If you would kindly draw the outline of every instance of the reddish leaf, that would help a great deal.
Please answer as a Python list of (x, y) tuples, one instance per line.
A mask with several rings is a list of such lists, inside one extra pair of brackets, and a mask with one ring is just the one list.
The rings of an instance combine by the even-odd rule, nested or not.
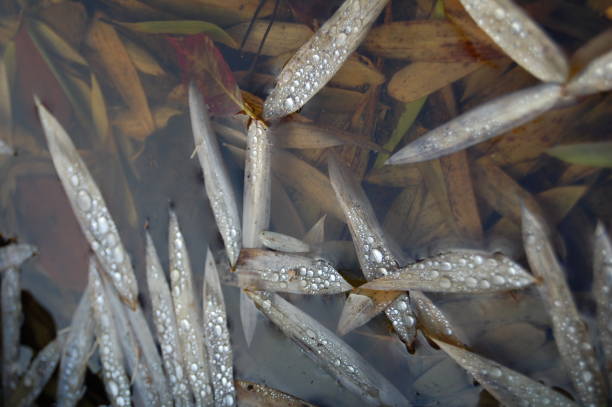
[(178, 61), (186, 81), (194, 80), (204, 96), (212, 115), (232, 115), (244, 111), (250, 111), (243, 102), (241, 94), (231, 70), (220, 52), (209, 37), (203, 34), (181, 37), (169, 37), (168, 40), (177, 53)]

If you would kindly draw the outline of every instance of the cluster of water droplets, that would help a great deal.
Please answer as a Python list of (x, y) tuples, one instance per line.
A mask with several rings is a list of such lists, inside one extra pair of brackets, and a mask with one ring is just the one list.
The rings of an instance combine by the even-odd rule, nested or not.
[(233, 406), (235, 402), (235, 391), (233, 378), (232, 353), (229, 333), (227, 329), (227, 324), (224, 307), (222, 307), (212, 294), (206, 301), (204, 309), (205, 311), (204, 332), (208, 349), (212, 383), (216, 405)]
[(313, 262), (309, 262), (305, 264), (290, 265), (276, 269), (270, 269), (266, 270), (261, 274), (263, 279), (270, 282), (279, 287), (279, 291), (289, 290), (311, 294), (317, 294), (334, 293), (339, 291), (343, 285), (344, 280), (331, 264), (324, 260), (320, 259)]

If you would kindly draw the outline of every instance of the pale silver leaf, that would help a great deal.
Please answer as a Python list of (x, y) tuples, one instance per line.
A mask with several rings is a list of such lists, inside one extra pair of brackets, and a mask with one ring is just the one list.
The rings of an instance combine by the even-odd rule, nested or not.
[(570, 80), (566, 87), (566, 92), (572, 96), (581, 96), (599, 92), (603, 92), (612, 89), (612, 51), (609, 51), (592, 61), (580, 72)]
[(608, 389), (612, 389), (612, 280), (612, 243), (603, 223), (599, 222), (596, 229), (594, 247), (594, 263), (593, 294), (597, 307), (597, 316), (598, 338), (605, 360), (604, 367), (604, 374), (608, 379)]
[(37, 251), (36, 247), (28, 244), (10, 244), (0, 248), (0, 270), (5, 270), (11, 268), (15, 268), (19, 267), (24, 261), (35, 255)]
[(20, 274), (18, 270), (14, 268), (9, 268), (2, 273), (1, 300), (2, 324), (2, 386), (6, 398), (16, 388), (19, 378), (19, 356), (20, 332), (23, 319), (21, 299), (21, 289)]
[(310, 251), (310, 246), (306, 242), (291, 236), (276, 232), (268, 231), (262, 231), (260, 235), (260, 239), (263, 245), (267, 248), (273, 250), (291, 253), (306, 253)]

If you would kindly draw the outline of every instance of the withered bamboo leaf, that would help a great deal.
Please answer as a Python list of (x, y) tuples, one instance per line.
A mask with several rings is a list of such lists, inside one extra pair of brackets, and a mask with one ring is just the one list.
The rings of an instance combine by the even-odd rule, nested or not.
[(444, 312), (438, 307), (423, 293), (419, 291), (411, 291), (410, 296), (411, 303), (417, 322), (418, 328), (425, 332), (428, 337), (440, 339), (458, 346), (462, 346), (462, 335)]
[(241, 290), (240, 293), (239, 305), (240, 311), (240, 318), (244, 335), (248, 346), (250, 346), (254, 338), (259, 312), (255, 306), (254, 302), (251, 299), (246, 293), (245, 291)]
[(562, 394), (540, 383), (504, 366), (462, 348), (434, 339), (435, 343), (480, 383), (500, 402), (507, 406), (532, 405), (553, 405), (562, 407), (572, 407), (577, 405)]
[(247, 137), (247, 142), (244, 181), (243, 213), (242, 224), (242, 243), (245, 248), (258, 248), (262, 246), (260, 234), (269, 227), (270, 217), (271, 191), (271, 144), (268, 133), (268, 129), (265, 124), (257, 120), (253, 120), (249, 126)]
[(210, 201), (218, 228), (224, 241), (230, 264), (234, 266), (239, 253), (242, 239), (237, 204), (227, 171), (223, 162), (217, 139), (212, 129), (206, 106), (200, 93), (193, 82), (189, 85), (189, 103), (192, 129), (197, 153), (204, 175), (206, 192)]
[(363, 48), (375, 55), (387, 58), (398, 59), (408, 59), (412, 61), (433, 62), (449, 62), (486, 60), (500, 56), (496, 48), (480, 39), (471, 39), (466, 37), (449, 22), (444, 20), (431, 19), (427, 20), (401, 21), (384, 24), (371, 30), (363, 43)]
[(397, 272), (369, 282), (362, 286), (366, 289), (381, 290), (416, 290), (428, 292), (448, 292), (481, 293), (510, 290), (523, 288), (535, 282), (534, 278), (519, 265), (503, 255), (497, 254), (491, 255), (469, 251), (458, 251), (432, 257), (404, 268)]
[(546, 151), (548, 154), (567, 162), (574, 164), (596, 167), (612, 167), (612, 142), (597, 142), (593, 143), (584, 143), (563, 145), (559, 145), (551, 148)]
[(205, 340), (208, 351), (210, 373), (214, 393), (215, 405), (221, 407), (230, 407), (235, 405), (236, 393), (234, 386), (232, 349), (230, 341), (230, 336), (227, 325), (227, 318), (224, 299), (214, 258), (211, 252), (207, 247), (203, 292), (203, 321)]
[(483, 66), (481, 61), (466, 60), (465, 61), (449, 62), (431, 62), (421, 61), (413, 62), (400, 70), (393, 75), (387, 87), (389, 95), (395, 99), (402, 102), (413, 102), (420, 98), (428, 95), (447, 85), (460, 79), (472, 72)]
[(319, 149), (336, 146), (344, 144), (354, 145), (368, 150), (379, 151), (381, 150), (380, 146), (373, 142), (368, 138), (355, 134), (327, 127), (322, 127), (307, 123), (303, 123), (295, 121), (286, 121), (273, 126), (270, 130), (274, 137), (274, 145), (280, 148), (313, 149)]
[(94, 345), (94, 325), (92, 305), (89, 291), (87, 289), (83, 294), (77, 308), (74, 313), (67, 337), (61, 353), (61, 359), (58, 377), (57, 394), (57, 403), (58, 407), (65, 407), (76, 406), (83, 395), (85, 390), (83, 386), (87, 369), (87, 364)]
[(66, 337), (66, 332), (60, 334), (43, 348), (32, 361), (28, 369), (22, 378), (17, 388), (11, 396), (10, 400), (8, 400), (7, 405), (19, 407), (24, 407), (31, 406), (41, 393), (55, 370), (59, 360)]
[(152, 34), (163, 34), (190, 35), (203, 33), (207, 35), (213, 40), (221, 43), (230, 47), (237, 48), (238, 44), (229, 34), (216, 24), (199, 20), (169, 20), (165, 21), (145, 21), (133, 23), (125, 22), (115, 22), (120, 25), (137, 32)]
[(37, 249), (35, 246), (27, 244), (20, 244), (14, 243), (0, 248), (0, 272), (12, 268), (18, 268), (25, 261), (37, 253)]
[(47, 140), (55, 168), (74, 212), (84, 234), (102, 266), (104, 272), (109, 276), (122, 300), (126, 302), (130, 307), (135, 308), (137, 303), (138, 289), (130, 258), (122, 243), (116, 226), (108, 210), (102, 194), (66, 132), (52, 114), (35, 98), (36, 103), (42, 124)]
[(21, 297), (21, 291), (20, 272), (15, 268), (8, 268), (2, 272), (1, 295), (2, 329), (2, 386), (4, 390), (4, 397), (7, 399), (17, 386), (19, 379), (19, 355), (20, 333), (23, 320)]
[(130, 384), (124, 366), (123, 353), (120, 346), (116, 324), (110, 306), (102, 280), (97, 270), (95, 257), (91, 256), (89, 266), (89, 281), (87, 290), (91, 296), (90, 300), (92, 305), (94, 318), (94, 328), (99, 348), (99, 352), (102, 364), (103, 375), (106, 392), (113, 406), (118, 407), (128, 407), (131, 403)]
[(89, 32), (87, 42), (97, 53), (104, 68), (112, 82), (131, 112), (137, 117), (142, 128), (145, 137), (151, 134), (155, 129), (155, 124), (149, 106), (145, 92), (137, 72), (121, 39), (115, 30), (114, 27), (98, 19), (92, 25)]
[(548, 308), (552, 321), (553, 334), (564, 365), (573, 383), (581, 402), (587, 405), (606, 405), (605, 384), (598, 365), (587, 327), (578, 312), (565, 278), (564, 272), (555, 254), (550, 238), (551, 233), (541, 215), (533, 209), (523, 205), (522, 210), (522, 228), (524, 248), (533, 273), (542, 280), (538, 288)]
[(36, 20), (32, 20), (29, 22), (31, 29), (36, 31), (38, 40), (43, 42), (45, 47), (50, 50), (55, 54), (68, 61), (84, 66), (88, 66), (87, 61), (65, 40), (60, 36), (50, 27), (44, 22)]
[(304, 236), (303, 241), (308, 244), (312, 245), (323, 244), (325, 239), (325, 222), (327, 218), (327, 214), (324, 214), (311, 228)]
[[(297, 49), (305, 43), (312, 34), (312, 32), (308, 26), (302, 24), (285, 22), (276, 22), (272, 25), (261, 51), (261, 55), (272, 56), (278, 56)], [(251, 31), (243, 46), (242, 50), (253, 53), (257, 51), (268, 27), (270, 21), (258, 20), (253, 23)], [(227, 32), (236, 43), (240, 43), (245, 35), (249, 23), (242, 23), (228, 29)]]
[(597, 316), (598, 338), (605, 359), (604, 368), (604, 376), (608, 378), (608, 389), (612, 389), (612, 333), (610, 329), (612, 325), (612, 316), (609, 311), (612, 307), (612, 297), (610, 293), (612, 292), (612, 243), (603, 223), (598, 222), (595, 233), (594, 252), (594, 277), (592, 289), (597, 306)]
[(569, 69), (568, 64), (563, 52), (527, 14), (511, 0), (489, 0), (484, 2), (475, 0), (460, 0), (466, 10), (476, 22), (491, 38), (496, 44), (516, 62), (540, 80), (546, 82), (564, 82), (567, 78)]
[(429, 160), (461, 150), (501, 134), (529, 121), (552, 108), (558, 102), (562, 95), (561, 86), (554, 84), (542, 84), (527, 89), (521, 90), (494, 100), (461, 115), (425, 134), (396, 153), (386, 162), (390, 164), (399, 164), (423, 161)]
[(144, 48), (129, 40), (125, 40), (124, 44), (129, 55), (136, 69), (143, 73), (154, 76), (161, 76), (166, 74), (166, 71), (160, 66), (155, 57)]
[(269, 231), (261, 231), (260, 238), (265, 247), (272, 250), (293, 253), (306, 253), (310, 251), (310, 246), (305, 242), (299, 239), (281, 233)]
[(178, 329), (178, 336), (184, 353), (184, 366), (189, 368), (188, 378), (197, 405), (209, 405), (213, 404), (213, 393), (207, 364), (208, 358), (208, 353), (202, 340), (204, 336), (202, 322), (195, 297), (192, 279), (192, 272), (188, 254), (183, 236), (180, 230), (176, 215), (171, 209), (170, 213), (169, 234), (170, 273), (173, 300)]
[(174, 307), (169, 287), (152, 240), (148, 232), (146, 232), (146, 258), (147, 280), (153, 313), (153, 317), (162, 354), (162, 358), (167, 375), (175, 380), (170, 379), (170, 387), (176, 404), (182, 406), (189, 406), (191, 402), (188, 379), (184, 372), (188, 369), (184, 362), (184, 354), (181, 343), (178, 337), (178, 331)]
[(294, 112), (300, 108), (318, 92), (335, 74), (347, 58), (359, 45), (386, 4), (388, 0), (377, 0), (365, 2), (358, 0), (346, 0), (334, 14), (296, 53), (285, 66), (279, 76), (277, 84), (268, 97), (264, 105), (264, 117), (269, 120), (277, 119)]
[(242, 288), (302, 294), (334, 294), (347, 291), (352, 288), (328, 261), (321, 259), (315, 259), (294, 254), (257, 249), (243, 249), (236, 264), (235, 272), (239, 284)]
[(240, 380), (236, 380), (235, 385), (237, 392), (237, 399), (239, 407), (258, 407), (262, 406), (273, 407), (315, 407), (315, 406), (302, 400), (288, 394), (271, 388), (261, 384)]
[(264, 295), (266, 294), (247, 292), (266, 316), (291, 339), (314, 361), (336, 379), (348, 390), (362, 398), (363, 402), (369, 405), (409, 406), (410, 402), (383, 376), (355, 351), (334, 334), (314, 319), (291, 304), (276, 294)]
[(414, 165), (411, 164), (407, 165), (385, 166), (377, 168), (373, 168), (364, 179), (367, 183), (384, 186), (405, 188), (406, 187), (419, 185), (422, 181), (422, 177), (420, 169)]
[(337, 329), (338, 334), (344, 335), (365, 324), (388, 307), (402, 292), (377, 291), (358, 288), (348, 296), (344, 304), (342, 312), (338, 322)]
[(91, 77), (91, 112), (95, 128), (101, 141), (106, 144), (111, 142), (110, 138), (111, 136), (111, 130), (108, 118), (106, 104), (102, 91), (95, 75), (92, 72)]
[(12, 41), (7, 43), (4, 49), (0, 54), (0, 144), (0, 154), (6, 154), (10, 155), (14, 154), (13, 148), (8, 144), (12, 142), (13, 120), (12, 95), (12, 84), (15, 83), (14, 73), (15, 67), (15, 43)]

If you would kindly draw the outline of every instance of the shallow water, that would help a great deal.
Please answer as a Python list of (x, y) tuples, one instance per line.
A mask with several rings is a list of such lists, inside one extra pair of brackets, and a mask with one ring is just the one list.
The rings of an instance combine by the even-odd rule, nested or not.
[[(11, 83), (12, 130), (1, 135), (17, 149), (16, 156), (0, 156), (0, 170), (4, 174), (0, 188), (0, 233), (37, 246), (40, 254), (22, 267), (22, 285), (50, 314), (57, 330), (67, 326), (87, 280), (88, 245), (80, 230), (53, 167), (31, 97), (36, 94), (66, 128), (100, 188), (136, 269), (142, 306), (150, 314), (144, 269), (144, 226), (148, 226), (164, 267), (168, 269), (167, 239), (168, 207), (174, 207), (184, 234), (199, 295), (207, 245), (219, 256), (223, 247), (205, 193), (198, 159), (190, 157), (194, 149), (182, 72), (165, 35), (136, 33), (117, 28), (121, 41), (129, 40), (149, 53), (162, 71), (155, 74), (138, 72), (150, 108), (159, 119), (162, 110), (173, 111), (171, 117), (145, 136), (127, 122), (139, 116), (127, 107), (124, 96), (85, 37), (96, 11), (115, 21), (141, 21), (194, 18), (217, 23), (231, 33), (236, 22), (247, 20), (257, 1), (248, 0), (246, 9), (183, 11), (162, 0), (146, 7), (132, 8), (135, 3), (110, 0), (98, 4), (71, 2), (30, 6), (19, 20), (8, 0), (0, 11), (0, 20), (21, 22), (15, 36), (0, 36), (5, 47), (12, 41), (16, 50), (14, 78)], [(561, 234), (558, 244), (578, 306), (590, 322), (594, 308), (589, 294), (591, 277), (591, 233), (596, 217), (609, 224), (612, 218), (608, 203), (612, 193), (608, 169), (584, 170), (585, 176), (572, 175), (567, 164), (542, 154), (547, 147), (570, 141), (610, 141), (610, 94), (586, 97), (576, 105), (551, 112), (512, 132), (474, 147), (460, 160), (437, 160), (404, 168), (422, 171), (422, 179), (400, 186), (379, 185), (371, 180), (363, 184), (381, 223), (409, 257), (420, 258), (440, 249), (468, 247), (503, 249), (525, 262), (516, 228), (498, 226), (504, 216), (516, 225), (512, 210), (497, 202), (511, 199), (500, 190), (485, 193), (482, 178), (473, 178), (477, 159), (486, 155), (555, 215)], [(535, 288), (519, 292), (480, 296), (438, 295), (433, 298), (461, 330), (474, 351), (545, 383), (572, 392), (552, 338), (549, 318)], [(386, 319), (380, 316), (343, 338), (417, 405), (488, 405), (495, 402), (460, 367), (420, 336), (413, 355), (393, 332)], [(319, 368), (261, 315), (251, 348), (246, 346), (238, 312), (238, 288), (225, 286), (224, 291), (233, 346), (235, 377), (265, 384), (321, 406), (358, 406), (360, 401)], [(377, 58), (362, 47), (358, 52), (379, 67), (386, 80), (375, 94), (373, 85), (346, 86), (335, 84), (307, 104), (299, 113), (319, 126), (330, 126), (362, 136), (382, 146), (396, 127), (403, 105), (390, 96), (387, 86), (394, 73), (408, 64), (408, 60)], [(503, 57), (484, 62), (481, 68), (431, 95), (400, 144), (493, 97), (537, 83), (535, 79)], [(611, 24), (596, 10), (567, 1), (539, 1), (523, 5), (569, 55), (582, 44)], [(296, 207), (290, 210), (273, 202), (272, 229), (299, 237), (327, 212), (326, 240), (351, 240), (337, 207), (326, 212), (324, 202), (335, 202), (335, 196), (308, 196), (301, 185), (309, 181), (306, 175), (299, 184), (281, 183)], [(49, 60), (65, 75), (89, 81), (89, 68), (100, 83), (112, 127), (112, 142), (100, 137), (92, 120), (79, 120), (79, 104), (71, 101), (49, 67)], [(88, 64), (87, 69), (54, 54), (46, 61), (32, 41), (27, 24), (41, 20), (82, 54)], [(313, 297), (287, 295), (292, 302), (334, 331), (346, 296)], [(377, 21), (376, 26), (386, 21), (426, 19), (433, 3), (396, 1)], [(24, 305), (26, 334), (40, 339), (24, 339), (31, 347), (40, 348), (49, 334), (49, 321), (33, 306)], [(371, 177), (378, 153), (351, 146), (336, 148), (359, 176)], [(261, 56), (255, 74), (240, 87), (263, 98), (270, 91), (271, 57)], [(216, 43), (235, 75), (242, 78), (254, 55)], [(239, 160), (222, 146), (237, 196), (242, 197), (242, 172)], [(289, 150), (327, 175), (326, 161), (320, 149)], [(88, 403), (99, 402), (105, 393), (89, 378)], [(561, 193), (540, 193), (560, 186), (586, 186), (579, 194)], [(287, 5), (282, 3), (278, 21), (295, 21)], [(298, 13), (324, 21), (333, 10)], [(241, 121), (222, 117), (217, 121), (240, 129)], [(471, 171), (453, 173), (452, 165), (461, 167), (464, 158)], [(50, 385), (41, 399), (43, 405), (54, 396)], [(271, 36), (267, 47), (283, 46), (281, 39)], [(362, 279), (358, 269), (341, 272)], [(373, 91), (373, 103), (365, 104), (368, 90)], [(364, 116), (352, 117), (359, 107), (364, 107)]]

